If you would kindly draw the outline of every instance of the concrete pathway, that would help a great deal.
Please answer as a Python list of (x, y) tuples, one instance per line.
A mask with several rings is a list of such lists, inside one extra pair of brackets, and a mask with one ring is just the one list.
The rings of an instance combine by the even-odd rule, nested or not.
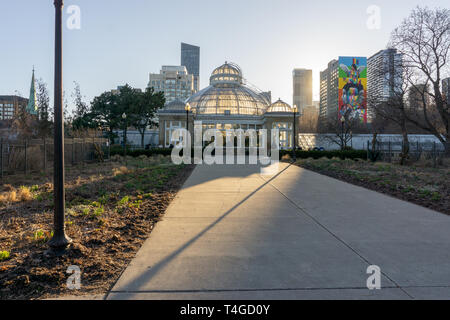
[[(108, 299), (413, 299), (450, 299), (450, 217), (424, 208), (286, 164), (280, 164), (280, 173), (272, 176), (263, 176), (258, 166), (198, 166), (170, 206), (163, 220), (157, 226), (108, 296)], [(381, 267), (381, 290), (367, 290), (367, 268), (370, 264)]]

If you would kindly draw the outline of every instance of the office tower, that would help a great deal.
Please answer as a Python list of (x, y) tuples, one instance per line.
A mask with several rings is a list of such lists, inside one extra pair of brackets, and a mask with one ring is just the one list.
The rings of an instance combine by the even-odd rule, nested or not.
[(328, 63), (328, 67), (324, 71), (320, 72), (320, 108), (319, 115), (320, 121), (325, 121), (332, 118), (336, 118), (337, 120), (337, 115), (339, 107), (339, 101), (338, 97), (339, 91), (339, 61), (334, 59)]
[(181, 65), (186, 67), (188, 73), (194, 75), (194, 85), (193, 87), (195, 92), (199, 91), (200, 81), (200, 47), (183, 43), (181, 43)]
[(25, 98), (15, 95), (1, 95), (0, 98), (0, 121), (3, 120), (12, 120), (19, 110), (19, 108), (26, 109), (29, 100)]
[(150, 74), (150, 80), (148, 86), (154, 88), (156, 92), (164, 92), (167, 103), (177, 100), (185, 101), (195, 93), (194, 86), (194, 76), (190, 74), (185, 66), (163, 66), (159, 74)]
[(450, 77), (443, 80), (442, 81), (442, 93), (444, 98), (447, 103), (449, 103), (450, 97)]
[(429, 94), (430, 86), (425, 84), (415, 84), (415, 85), (409, 88), (408, 95), (408, 101), (409, 105), (408, 105), (411, 110), (417, 110), (415, 111), (423, 110), (425, 106), (430, 108), (430, 96)]
[(300, 69), (298, 68), (293, 70), (293, 105), (297, 106), (298, 110), (301, 112), (307, 107), (312, 105), (312, 70), (304, 69)]
[(368, 59), (368, 114), (369, 122), (373, 119), (374, 113), (374, 103), (386, 101), (390, 98), (397, 96), (401, 93), (403, 68), (402, 70), (402, 54), (398, 53), (396, 49), (391, 48), (389, 49), (379, 51)]
[(8, 120), (12, 120), (18, 114), (20, 109), (24, 110), (33, 116), (37, 116), (38, 112), (36, 93), (35, 80), (35, 73), (33, 68), (30, 90), (30, 98), (28, 99), (15, 95), (4, 95), (0, 96), (0, 121)]

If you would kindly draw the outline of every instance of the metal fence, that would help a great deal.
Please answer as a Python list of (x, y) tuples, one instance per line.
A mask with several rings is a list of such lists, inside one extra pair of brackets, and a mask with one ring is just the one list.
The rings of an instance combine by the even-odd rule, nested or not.
[[(446, 156), (444, 147), (441, 143), (431, 142), (424, 142), (417, 141), (409, 143), (409, 160), (415, 162), (422, 160), (431, 161), (434, 166), (441, 162)], [(375, 149), (377, 160), (387, 162), (394, 162), (399, 160), (404, 144), (402, 141), (377, 141), (374, 149), (371, 141), (367, 141), (367, 147), (368, 153)]]
[[(4, 175), (27, 174), (37, 172), (45, 172), (53, 167), (54, 153), (53, 139), (31, 140), (6, 140), (2, 139), (0, 142), (0, 174), (2, 178)], [(100, 138), (71, 138), (69, 139), (65, 138), (64, 151), (65, 162), (67, 166), (73, 166), (90, 162), (110, 160), (110, 145), (108, 139)]]

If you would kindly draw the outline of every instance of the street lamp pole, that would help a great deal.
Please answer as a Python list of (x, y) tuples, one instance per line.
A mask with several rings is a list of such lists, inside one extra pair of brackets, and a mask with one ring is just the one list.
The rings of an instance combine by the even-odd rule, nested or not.
[(125, 161), (126, 161), (126, 152), (127, 134), (127, 127), (128, 129), (127, 117), (126, 113), (123, 113), (122, 116), (123, 121), (124, 119), (124, 123), (123, 140), (123, 149)]
[(341, 134), (341, 140), (342, 142), (341, 149), (344, 150), (345, 136), (344, 138), (345, 128), (345, 116), (342, 116), (340, 120), (341, 122), (342, 127)]
[(189, 103), (187, 103), (185, 107), (186, 115), (186, 126), (188, 133), (189, 131), (189, 113), (191, 109), (191, 107)]
[(294, 105), (293, 110), (293, 160), (296, 161), (296, 147), (297, 143), (296, 124), (296, 115), (298, 110), (296, 105)]
[(72, 241), (65, 233), (65, 190), (64, 145), (63, 99), (62, 86), (62, 18), (63, 0), (54, 0), (55, 12), (55, 62), (54, 97), (54, 235), (48, 244), (54, 253), (58, 255), (62, 254)]
[[(187, 103), (185, 107), (186, 115), (186, 126), (187, 134), (189, 134), (189, 113), (191, 109), (191, 107), (189, 103)], [(188, 141), (187, 137), (186, 136), (186, 141)]]

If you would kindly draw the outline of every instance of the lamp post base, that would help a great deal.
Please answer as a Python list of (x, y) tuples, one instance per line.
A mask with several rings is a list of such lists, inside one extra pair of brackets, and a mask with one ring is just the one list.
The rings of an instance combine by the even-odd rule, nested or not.
[(68, 237), (65, 233), (63, 233), (59, 235), (56, 234), (48, 243), (48, 244), (50, 248), (44, 253), (48, 256), (56, 256), (58, 257), (64, 255), (72, 243), (72, 239)]

